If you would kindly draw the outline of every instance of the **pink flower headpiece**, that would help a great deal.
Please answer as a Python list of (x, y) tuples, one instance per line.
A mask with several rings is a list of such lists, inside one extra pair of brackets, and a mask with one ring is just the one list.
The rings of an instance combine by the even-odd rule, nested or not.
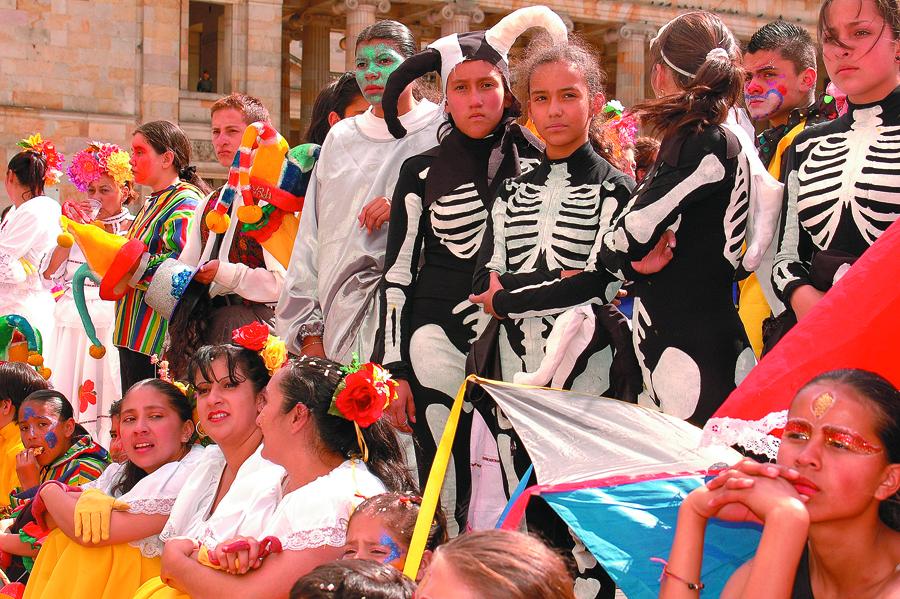
[(76, 154), (67, 170), (67, 174), (70, 180), (80, 192), (86, 192), (89, 184), (97, 180), (103, 175), (109, 175), (119, 187), (134, 179), (130, 164), (130, 154), (117, 145), (97, 142), (92, 142), (89, 146)]

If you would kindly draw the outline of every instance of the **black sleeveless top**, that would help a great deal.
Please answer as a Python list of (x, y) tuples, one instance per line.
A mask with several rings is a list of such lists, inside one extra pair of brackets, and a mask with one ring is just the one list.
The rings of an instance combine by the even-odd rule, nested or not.
[(791, 599), (814, 599), (810, 578), (809, 561), (809, 557), (808, 546), (803, 551), (797, 570), (791, 595)]

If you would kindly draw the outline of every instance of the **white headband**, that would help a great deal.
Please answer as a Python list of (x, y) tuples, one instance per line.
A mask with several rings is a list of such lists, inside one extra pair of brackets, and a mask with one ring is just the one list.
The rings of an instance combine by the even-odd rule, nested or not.
[[(715, 47), (708, 52), (703, 63), (713, 60), (719, 59), (730, 60), (730, 56), (725, 48)], [(676, 72), (688, 78), (693, 78), (697, 75), (682, 69), (673, 64), (665, 55), (661, 46), (660, 47), (660, 55), (666, 65)]]

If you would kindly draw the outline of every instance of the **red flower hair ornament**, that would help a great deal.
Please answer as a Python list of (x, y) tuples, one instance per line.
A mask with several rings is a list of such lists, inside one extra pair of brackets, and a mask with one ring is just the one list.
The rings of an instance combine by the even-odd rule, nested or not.
[(342, 368), (345, 375), (336, 388), (328, 413), (352, 421), (356, 427), (358, 441), (363, 455), (363, 460), (367, 461), (368, 451), (360, 428), (367, 428), (379, 420), (388, 406), (398, 397), (397, 390), (398, 384), (383, 366), (371, 362), (360, 364), (355, 355), (350, 365)]
[(270, 334), (268, 326), (258, 321), (255, 321), (232, 331), (232, 340), (234, 344), (259, 353), (263, 360), (271, 376), (287, 362), (288, 356), (284, 342), (276, 336)]

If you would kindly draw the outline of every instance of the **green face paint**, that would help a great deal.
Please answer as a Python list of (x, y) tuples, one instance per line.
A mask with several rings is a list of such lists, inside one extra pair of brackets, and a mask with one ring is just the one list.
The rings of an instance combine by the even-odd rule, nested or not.
[(384, 88), (391, 73), (404, 61), (404, 57), (392, 46), (383, 42), (362, 44), (357, 48), (355, 74), (358, 85), (365, 99), (373, 106), (381, 103)]

